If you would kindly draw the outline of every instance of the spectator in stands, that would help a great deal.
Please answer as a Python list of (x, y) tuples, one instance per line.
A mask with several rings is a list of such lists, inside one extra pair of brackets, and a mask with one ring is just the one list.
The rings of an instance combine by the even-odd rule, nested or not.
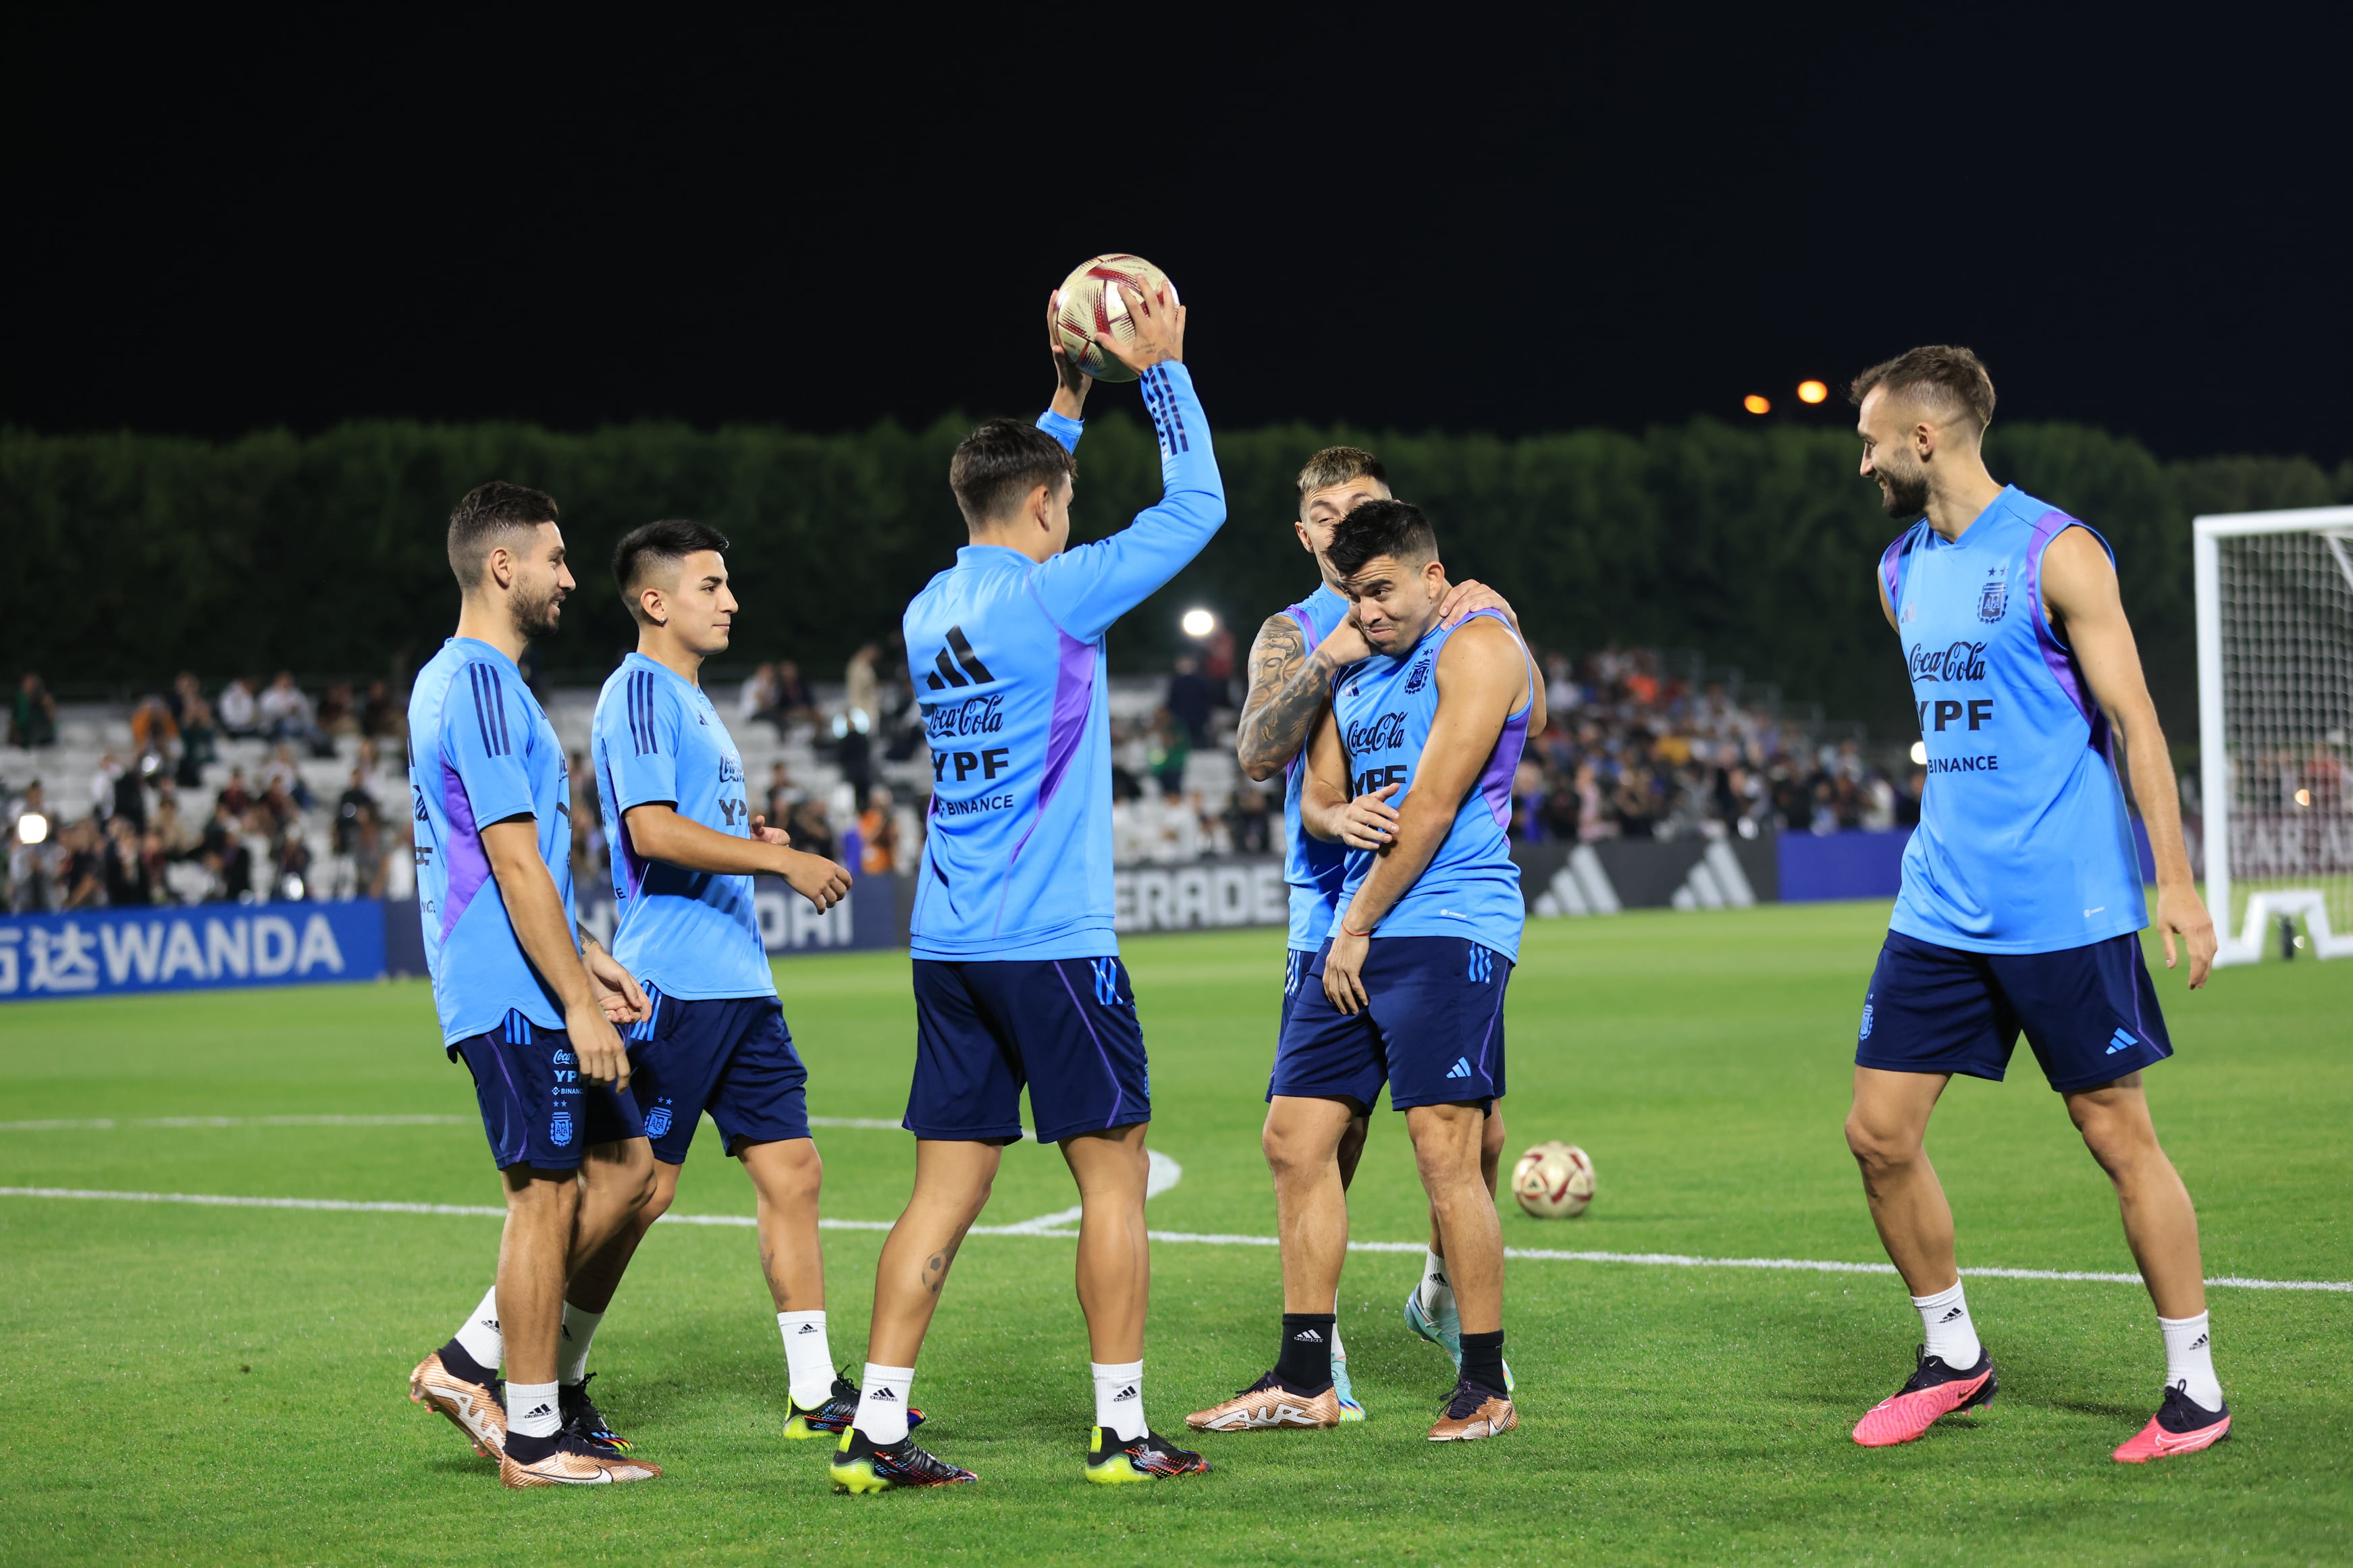
[(772, 661), (757, 665), (753, 675), (744, 683), (739, 695), (739, 713), (746, 720), (768, 721), (781, 726), (783, 719), (778, 710), (778, 690), (777, 668)]
[(331, 831), (332, 851), (339, 855), (349, 855), (363, 816), (373, 816), (378, 813), (377, 802), (366, 787), (364, 772), (355, 767), (351, 773), (348, 787), (338, 798), (335, 816)]
[(199, 841), (198, 858), (213, 878), (212, 897), (242, 901), (250, 892), (250, 863), (240, 814), (232, 805), (227, 789), (216, 797), (214, 812)]
[(271, 858), (275, 878), (270, 893), (270, 899), (298, 901), (310, 897), (311, 850), (300, 821), (292, 821), (280, 829), (271, 846)]
[(1268, 793), (1246, 778), (1237, 782), (1224, 816), (1234, 855), (1261, 855), (1280, 852), (1282, 846), (1276, 841)]
[(776, 667), (776, 693), (774, 704), (779, 726), (794, 722), (814, 722), (816, 718), (816, 703), (797, 663), (789, 659), (779, 661)]
[(108, 904), (116, 907), (144, 906), (154, 902), (154, 886), (150, 878), (141, 830), (124, 816), (117, 816), (109, 822), (102, 851), (102, 872)]
[(1168, 714), (1181, 728), (1190, 749), (1206, 749), (1208, 743), (1208, 725), (1216, 697), (1210, 681), (1199, 671), (1198, 661), (1192, 654), (1179, 655), (1164, 699)]
[(393, 698), (386, 681), (379, 679), (370, 682), (359, 710), (359, 728), (362, 735), (370, 740), (399, 739), (405, 731), (406, 721), (401, 707)]
[(58, 907), (66, 910), (102, 907), (106, 901), (103, 850), (96, 815), (66, 826), (60, 833), (57, 884), (62, 895)]
[(887, 785), (876, 784), (868, 793), (866, 809), (859, 816), (858, 826), (861, 847), (860, 872), (863, 875), (881, 875), (895, 870), (899, 837), (892, 793)]
[(316, 805), (316, 799), (303, 777), (289, 745), (281, 743), (274, 748), (262, 773), (264, 797), (282, 794), (296, 811), (307, 812)]
[(786, 827), (794, 847), (828, 859), (835, 858), (836, 841), (824, 803), (814, 798), (807, 798), (796, 804)]
[(250, 679), (241, 676), (233, 679), (222, 692), (215, 709), (222, 733), (231, 738), (249, 738), (259, 733), (262, 721), (259, 703)]
[(55, 746), (57, 739), (57, 704), (38, 674), (28, 671), (22, 677), (10, 710), (9, 744), (27, 750)]
[(180, 730), (168, 701), (162, 694), (150, 694), (140, 699), (130, 719), (133, 754), (142, 773), (151, 776), (167, 770), (176, 763), (181, 748)]
[(41, 781), (31, 780), (23, 794), (7, 804), (5, 831), (0, 833), (6, 846), (7, 908), (11, 912), (38, 912), (49, 907), (54, 888), (52, 861), (57, 834), (47, 805)]
[(1609, 805), (1620, 837), (1640, 839), (1653, 837), (1657, 814), (1653, 778), (1649, 769), (1638, 763), (1622, 769)]
[(879, 727), (885, 739), (885, 758), (892, 762), (907, 762), (925, 743), (925, 720), (902, 661), (893, 661), (882, 678), (878, 700), (883, 707)]
[(298, 742), (309, 746), (314, 755), (332, 756), (332, 746), (318, 724), (314, 707), (309, 695), (301, 689), (290, 671), (281, 670), (259, 700), (259, 718), (269, 739), (283, 742)]
[(377, 900), (385, 896), (388, 869), (385, 831), (380, 815), (372, 805), (360, 816), (353, 830), (349, 852), (353, 864), (353, 896)]
[(174, 781), (167, 777), (158, 782), (156, 801), (149, 820), (149, 830), (155, 837), (159, 850), (168, 858), (176, 859), (187, 851), (187, 828), (182, 816), (178, 793)]
[(870, 642), (860, 647), (848, 662), (845, 670), (845, 708), (849, 715), (864, 715), (867, 729), (870, 732), (879, 713), (878, 669), (881, 650), (879, 644)]
[(216, 800), (227, 806), (232, 816), (240, 817), (252, 807), (253, 798), (241, 766), (233, 765), (228, 782), (217, 792)]
[(1158, 784), (1163, 797), (1172, 799), (1184, 794), (1184, 776), (1191, 749), (1187, 736), (1177, 725), (1166, 706), (1155, 711), (1146, 739), (1147, 769)]
[(339, 682), (329, 687), (318, 709), (317, 724), (321, 732), (327, 737), (355, 736), (359, 734), (359, 722), (350, 685)]
[(216, 757), (216, 728), (213, 710), (193, 672), (184, 671), (177, 676), (165, 700), (181, 739), (175, 778), (182, 788), (196, 788), (202, 784), (202, 769)]
[(853, 800), (863, 800), (873, 786), (872, 744), (871, 732), (871, 712), (852, 703), (833, 720), (837, 763), (845, 782), (851, 785)]
[(786, 764), (780, 759), (773, 763), (766, 790), (765, 814), (765, 820), (769, 825), (782, 826), (788, 820), (795, 796)]

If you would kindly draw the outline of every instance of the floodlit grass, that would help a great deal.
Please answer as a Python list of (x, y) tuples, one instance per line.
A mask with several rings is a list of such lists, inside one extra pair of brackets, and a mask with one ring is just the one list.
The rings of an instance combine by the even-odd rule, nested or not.
[[(494, 1264), (495, 1220), (0, 1197), (0, 1561), (21, 1563), (1048, 1562), (2343, 1562), (2353, 1551), (2352, 1295), (2217, 1289), (2217, 1355), (2238, 1434), (2211, 1453), (2136, 1469), (2106, 1457), (2156, 1406), (2163, 1365), (2150, 1305), (2136, 1286), (1980, 1279), (1970, 1295), (2005, 1385), (1991, 1409), (1896, 1451), (1861, 1451), (1847, 1429), (1906, 1375), (1918, 1325), (1893, 1277), (1525, 1260), (1511, 1265), (1506, 1317), (1524, 1428), (1478, 1446), (1423, 1442), (1449, 1369), (1398, 1321), (1415, 1257), (1359, 1253), (1345, 1280), (1341, 1321), (1370, 1423), (1329, 1433), (1210, 1436), (1211, 1476), (1127, 1489), (1084, 1487), (1078, 1464), (1092, 1409), (1067, 1238), (976, 1237), (960, 1258), (916, 1380), (928, 1443), (984, 1478), (955, 1494), (830, 1495), (819, 1445), (781, 1442), (785, 1367), (747, 1230), (670, 1226), (649, 1238), (597, 1342), (600, 1403), (668, 1475), (616, 1491), (505, 1493), (445, 1423), (407, 1404), (405, 1374), (480, 1296)], [(1514, 1146), (1565, 1136), (1595, 1154), (1600, 1199), (1577, 1222), (1504, 1216), (1512, 1246), (1875, 1261), (1881, 1257), (1841, 1137), (1853, 1029), (1885, 907), (1856, 904), (1548, 922), (1532, 931), (1509, 1010)], [(406, 984), (21, 1005), (0, 1010), (6, 1119), (472, 1114), (467, 1074), (441, 1058), (426, 988)], [(2159, 972), (2179, 1057), (2147, 1075), (2161, 1131), (2200, 1205), (2210, 1276), (2352, 1280), (2353, 963), (2226, 970), (2198, 997)], [(1155, 1061), (1155, 1144), (1185, 1167), (1152, 1215), (1164, 1230), (1271, 1234), (1272, 1205), (1256, 1140), (1279, 990), (1279, 932), (1138, 940), (1128, 951)], [(499, 1199), (479, 1127), (454, 1125), (9, 1131), (0, 1143), (0, 1185), (490, 1204)], [(1971, 1266), (2130, 1270), (2109, 1191), (2023, 1049), (2010, 1084), (1957, 1083), (1931, 1135)], [(1146, 1396), (1162, 1428), (1261, 1373), (1274, 1353), (1278, 1259), (1271, 1247), (1158, 1246)], [(903, 955), (834, 955), (778, 965), (818, 1115), (894, 1118), (902, 1110), (913, 1031)], [(913, 1148), (899, 1132), (821, 1129), (830, 1215), (888, 1220), (905, 1195)], [(1358, 1239), (1416, 1242), (1426, 1224), (1398, 1118), (1382, 1110), (1353, 1198)], [(827, 1232), (836, 1355), (859, 1362), (879, 1235)], [(985, 1223), (1020, 1221), (1075, 1201), (1054, 1152), (1012, 1150)], [(749, 1214), (751, 1194), (705, 1129), (681, 1185), (680, 1212)]]

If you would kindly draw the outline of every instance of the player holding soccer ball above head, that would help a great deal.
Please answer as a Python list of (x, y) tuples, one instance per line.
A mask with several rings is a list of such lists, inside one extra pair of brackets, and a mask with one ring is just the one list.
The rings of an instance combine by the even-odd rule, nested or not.
[(1333, 1425), (1338, 1417), (1329, 1360), (1332, 1303), (1346, 1247), (1346, 1206), (1336, 1198), (1338, 1148), (1351, 1118), (1365, 1113), (1388, 1083), (1393, 1107), (1402, 1111), (1442, 1239), (1461, 1325), (1461, 1358), (1454, 1388), (1430, 1436), (1433, 1441), (1482, 1439), (1517, 1426), (1503, 1357), (1503, 1248), (1499, 1219), (1482, 1159), (1485, 1122), (1504, 1088), (1504, 996), (1525, 915), (1508, 837), (1510, 783), (1540, 699), (1532, 659), (1500, 610), (1482, 609), (1450, 628), (1440, 617), (1450, 587), (1428, 520), (1407, 503), (1380, 499), (1361, 503), (1335, 527), (1327, 552), (1369, 653), (1339, 671), (1310, 745), (1301, 817), (1307, 830), (1349, 849), (1337, 920), (1306, 973), (1279, 1044), (1270, 1096), (1324, 1102), (1324, 1114), (1303, 1123), (1289, 1154), (1328, 1189), (1303, 1224), (1286, 1204), (1282, 1232), (1284, 1307), (1278, 1364), (1232, 1398), (1187, 1418), (1198, 1430)]
[(672, 1203), (681, 1169), (705, 1110), (755, 1187), (759, 1253), (785, 1345), (789, 1383), (786, 1437), (833, 1436), (848, 1424), (857, 1390), (835, 1372), (828, 1340), (818, 1221), (822, 1167), (807, 1123), (805, 1074), (783, 1016), (754, 907), (754, 875), (777, 875), (821, 912), (842, 901), (851, 883), (845, 867), (792, 847), (786, 835), (750, 811), (740, 753), (699, 679), (703, 662), (729, 648), (736, 608), (724, 556), (729, 542), (711, 527), (670, 519), (638, 527), (620, 540), (612, 560), (615, 581), (638, 628), (638, 645), (604, 685), (593, 720), (593, 760), (612, 868), (617, 920), (612, 952), (644, 987), (649, 1014), (628, 1030), (634, 1088), (655, 1159), (653, 1194), (628, 1226), (575, 1272), (566, 1297), (563, 1394), (584, 1432), (625, 1449), (586, 1398), (586, 1364), (595, 1331), (639, 1241)]
[[(1250, 649), (1250, 683), (1237, 734), (1238, 761), (1250, 778), (1263, 781), (1281, 772), (1285, 781), (1285, 870), (1291, 914), (1281, 1018), (1287, 1024), (1310, 964), (1330, 932), (1346, 872), (1345, 847), (1302, 830), (1301, 801), (1307, 773), (1303, 754), (1313, 724), (1327, 711), (1333, 676), (1372, 652), (1352, 617), (1326, 553), (1335, 524), (1361, 503), (1391, 498), (1385, 469), (1374, 453), (1339, 446), (1312, 455), (1299, 474), (1300, 509), (1293, 531), (1319, 569), (1316, 591), (1265, 620)], [(1271, 1101), (1261, 1142), (1275, 1179), (1283, 1235), (1345, 1230), (1345, 1203), (1369, 1128), (1366, 1112), (1352, 1113), (1327, 1165), (1302, 1165), (1298, 1147), (1324, 1148), (1329, 1142), (1322, 1123), (1345, 1108), (1332, 1100), (1276, 1095)], [(1460, 1322), (1443, 1260), (1444, 1245), (1434, 1209), (1422, 1279), (1408, 1296), (1405, 1310), (1409, 1328), (1461, 1362)], [(1475, 610), (1493, 607), (1517, 624), (1507, 603), (1481, 584), (1467, 581), (1451, 586), (1439, 610), (1440, 625), (1451, 626)], [(1333, 1384), (1340, 1421), (1363, 1420), (1365, 1412), (1350, 1384), (1335, 1308), (1331, 1341)], [(1506, 1134), (1499, 1104), (1485, 1121), (1481, 1164), (1491, 1193), (1494, 1190)]]
[(987, 1199), (1005, 1146), (1022, 1135), (1019, 1099), (1026, 1081), (1037, 1135), (1060, 1144), (1082, 1199), (1076, 1275), (1091, 1346), (1096, 1418), (1083, 1472), (1093, 1482), (1141, 1481), (1208, 1469), (1201, 1458), (1153, 1435), (1144, 1415), (1143, 1346), (1150, 1279), (1145, 1211), (1149, 1084), (1143, 1034), (1113, 927), (1110, 742), (1103, 639), (1112, 625), (1190, 563), (1225, 520), (1225, 497), (1205, 416), (1182, 359), (1186, 310), (1148, 281), (1141, 293), (1119, 284), (1133, 337), (1097, 340), (1135, 372), (1158, 438), (1165, 496), (1124, 531), (1067, 549), (1080, 417), (1090, 381), (1057, 344), (1058, 393), (1036, 427), (1002, 420), (982, 425), (958, 447), (949, 477), (971, 541), (909, 605), (902, 624), (935, 772), (935, 790), (910, 927), (919, 1037), (905, 1126), (917, 1136), (914, 1191), (881, 1249), (863, 1395), (831, 1468), (837, 1485), (854, 1491), (970, 1482), (976, 1478), (914, 1446), (904, 1419), (914, 1363), (955, 1254)]
[(2212, 924), (2193, 887), (2169, 761), (2105, 542), (2073, 518), (1989, 477), (1980, 449), (1995, 395), (1982, 363), (1966, 348), (1916, 348), (1855, 378), (1862, 475), (1879, 484), (1890, 517), (1919, 517), (1881, 559), (1880, 601), (1905, 649), (1929, 760), (1921, 821), (1905, 853), (1901, 890), (1862, 1010), (1848, 1133), (1879, 1233), (1920, 1314), (1926, 1339), (1905, 1388), (1865, 1415), (1853, 1434), (1866, 1447), (1913, 1441), (1943, 1415), (1982, 1405), (1996, 1394), (1997, 1373), (1972, 1324), (1957, 1269), (1952, 1212), (1922, 1146), (1931, 1111), (1955, 1072), (2000, 1080), (2021, 1030), (2086, 1143), (2116, 1188), (2127, 1237), (2156, 1306), (2168, 1363), (2162, 1408), (2114, 1458), (2130, 1463), (2203, 1449), (2227, 1434), (2231, 1420), (2212, 1365), (2195, 1210), (2152, 1125), (2140, 1070), (2172, 1053), (2137, 933), (2149, 923), (2117, 762), (2120, 742), (2155, 857), (2167, 966), (2186, 942), (2191, 990), (2204, 985), (2217, 946)]
[[(509, 1487), (637, 1481), (660, 1473), (565, 1428), (557, 1382), (565, 1286), (572, 1269), (629, 1223), (652, 1187), (653, 1161), (629, 1087), (629, 1065), (613, 1022), (643, 1016), (644, 996), (628, 973), (575, 927), (571, 875), (568, 769), (565, 751), (515, 663), (530, 641), (554, 630), (564, 598), (573, 586), (554, 500), (540, 491), (493, 481), (467, 494), (448, 526), (448, 555), (463, 594), (457, 633), (419, 672), (410, 698), (408, 760), (417, 831), (417, 881), (427, 953), (446, 1051), (470, 1068), (508, 1207), (494, 1289), (450, 1342), (412, 1372), (410, 1397), (447, 1416), (499, 1465)], [(502, 1356), (510, 1374), (501, 1393), (497, 1373)]]

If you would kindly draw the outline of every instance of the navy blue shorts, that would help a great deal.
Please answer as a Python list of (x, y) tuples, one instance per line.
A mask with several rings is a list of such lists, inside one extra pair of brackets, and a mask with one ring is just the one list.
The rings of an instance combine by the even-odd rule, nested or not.
[(2024, 954), (1981, 953), (1944, 947), (1891, 931), (1882, 950), (1862, 1013), (1856, 1065), (1888, 1071), (1960, 1074), (2000, 1081), (2022, 1028), (2052, 1089), (2065, 1094), (2105, 1085), (2173, 1054), (2137, 935), (2128, 933), (2081, 947)]
[(631, 1027), (627, 1037), (632, 1065), (632, 1092), (643, 1109), (644, 1126), (657, 1160), (682, 1165), (702, 1114), (707, 1110), (720, 1130), (724, 1152), (736, 1155), (747, 1144), (809, 1137), (805, 1092), (807, 1071), (794, 1048), (778, 1001), (774, 996), (685, 1001), (648, 988), (652, 1016)]
[(1047, 1142), (1150, 1121), (1149, 1076), (1144, 1040), (1128, 973), (1116, 956), (1045, 961), (913, 961), (918, 1026), (917, 1056), (904, 1127), (921, 1138), (967, 1141), (1016, 1140), (1022, 1134), (1018, 1099), (1026, 1082), (1038, 1138)]
[(1373, 938), (1362, 977), (1371, 1007), (1354, 1016), (1340, 1014), (1322, 989), (1328, 943), (1300, 968), (1303, 971), (1289, 999), (1268, 1096), (1339, 1099), (1369, 1110), (1387, 1082), (1394, 1110), (1440, 1103), (1491, 1102), (1505, 1093), (1504, 996), (1513, 963), (1502, 954), (1466, 938), (1438, 936)]
[(498, 1030), (465, 1038), (447, 1047), (451, 1058), (464, 1060), (474, 1079), (480, 1110), (496, 1164), (501, 1170), (517, 1165), (555, 1171), (578, 1169), (587, 1147), (646, 1135), (632, 1091), (588, 1083), (582, 1076), (565, 1032), (541, 1028), (518, 1013), (512, 1013)]

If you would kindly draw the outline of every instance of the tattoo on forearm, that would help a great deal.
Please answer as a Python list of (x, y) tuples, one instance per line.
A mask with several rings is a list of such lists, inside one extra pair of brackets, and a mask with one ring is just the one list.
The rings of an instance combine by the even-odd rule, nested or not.
[(1303, 749), (1314, 720), (1328, 699), (1329, 660), (1309, 648), (1296, 623), (1286, 614), (1262, 629), (1251, 655), (1251, 691), (1240, 721), (1237, 751), (1246, 767), (1271, 767), (1286, 763)]

